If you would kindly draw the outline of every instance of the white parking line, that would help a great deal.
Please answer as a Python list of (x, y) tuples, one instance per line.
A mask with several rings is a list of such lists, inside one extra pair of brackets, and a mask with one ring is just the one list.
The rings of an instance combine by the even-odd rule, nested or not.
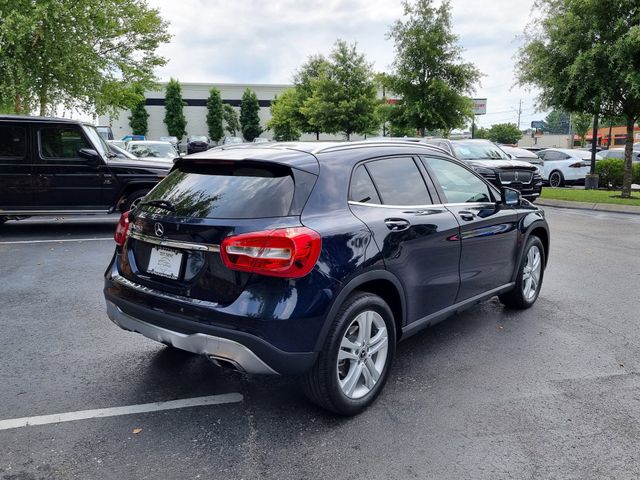
[(35, 240), (11, 241), (0, 242), (0, 245), (23, 244), (51, 243), (77, 242), (94, 241), (113, 241), (113, 237), (107, 237), (103, 238), (97, 238), (75, 239), (57, 239)]
[(0, 430), (5, 430), (30, 426), (52, 424), (85, 419), (110, 417), (159, 411), (203, 406), (236, 403), (241, 402), (243, 398), (242, 394), (238, 393), (223, 394), (186, 399), (151, 403), (127, 406), (88, 410), (47, 415), (27, 417), (4, 420), (0, 420)]

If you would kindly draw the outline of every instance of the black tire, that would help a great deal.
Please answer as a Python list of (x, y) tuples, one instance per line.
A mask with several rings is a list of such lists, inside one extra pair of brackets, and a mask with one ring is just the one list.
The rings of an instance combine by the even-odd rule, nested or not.
[(125, 199), (121, 205), (121, 211), (124, 212), (131, 210), (134, 205), (151, 190), (147, 189), (141, 189), (132, 192), (126, 195)]
[(550, 173), (549, 178), (549, 185), (554, 188), (557, 187), (562, 187), (565, 185), (565, 181), (563, 175), (560, 171), (556, 170), (555, 170)]
[[(370, 293), (360, 292), (354, 292), (343, 303), (334, 319), (324, 344), (313, 367), (302, 379), (302, 386), (305, 393), (311, 401), (324, 408), (341, 415), (356, 415), (372, 404), (386, 383), (392, 361), (395, 353), (396, 339), (395, 325), (392, 312), (384, 300), (378, 296)], [(360, 398), (351, 398), (347, 396), (340, 385), (340, 363), (338, 356), (343, 339), (347, 334), (347, 329), (352, 329), (357, 317), (364, 312), (372, 312), (380, 317), (384, 323), (387, 335), (386, 356), (379, 361), (384, 364), (374, 385)], [(345, 377), (355, 365), (350, 362)], [(360, 367), (360, 372), (365, 368), (371, 376), (371, 371), (366, 367)], [(365, 378), (364, 371), (362, 377), (358, 374), (357, 379)], [(378, 331), (374, 325), (370, 332)], [(369, 389), (365, 385), (360, 388)], [(380, 320), (376, 315), (376, 322)], [(343, 360), (343, 367), (347, 362)]]
[[(531, 236), (527, 241), (519, 267), (514, 288), (510, 291), (503, 294), (499, 295), (499, 299), (505, 306), (515, 309), (526, 309), (532, 306), (537, 299), (543, 282), (545, 265), (546, 260), (544, 248), (540, 239), (536, 236)], [(529, 291), (527, 294), (525, 271), (530, 259), (529, 254), (535, 248), (539, 254), (539, 259), (540, 265), (539, 278), (534, 292)]]

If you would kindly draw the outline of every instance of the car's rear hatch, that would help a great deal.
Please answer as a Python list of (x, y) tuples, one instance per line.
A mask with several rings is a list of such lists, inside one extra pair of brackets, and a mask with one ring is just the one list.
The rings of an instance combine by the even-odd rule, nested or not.
[(239, 296), (252, 273), (231, 270), (223, 264), (219, 251), (220, 245), (226, 237), (249, 232), (268, 231), (278, 228), (300, 226), (300, 213), (317, 177), (312, 173), (281, 163), (252, 160), (205, 160), (192, 157), (180, 161), (166, 179), (156, 186), (137, 208), (130, 213), (130, 225), (119, 268), (121, 275), (134, 283), (170, 294), (221, 304), (229, 304)]

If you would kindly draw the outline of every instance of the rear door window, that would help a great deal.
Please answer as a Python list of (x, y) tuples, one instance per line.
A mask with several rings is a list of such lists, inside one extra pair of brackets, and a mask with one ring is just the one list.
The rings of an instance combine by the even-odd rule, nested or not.
[[(294, 176), (290, 168), (278, 165), (250, 164), (243, 162), (199, 164), (187, 163), (180, 165), (178, 169), (173, 171), (146, 196), (145, 200), (163, 200), (171, 202), (175, 207), (175, 215), (187, 217), (231, 219), (280, 217), (289, 215), (294, 197), (295, 185)], [(144, 208), (154, 209), (157, 207), (145, 206)], [(166, 210), (158, 210), (159, 213), (166, 213)]]
[(367, 162), (366, 167), (377, 188), (382, 203), (388, 205), (408, 206), (417, 205), (430, 205), (432, 202), (425, 183), (420, 171), (412, 158), (404, 157), (397, 157)]
[(6, 125), (0, 125), (0, 157), (4, 160), (10, 159), (15, 160), (19, 160), (24, 158), (26, 154), (26, 131), (23, 127)]

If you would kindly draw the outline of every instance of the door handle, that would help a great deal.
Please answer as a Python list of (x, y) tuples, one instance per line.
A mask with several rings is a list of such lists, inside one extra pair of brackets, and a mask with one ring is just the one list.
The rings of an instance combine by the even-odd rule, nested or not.
[(471, 221), (475, 219), (477, 217), (476, 216), (473, 212), (469, 211), (462, 210), (458, 212), (461, 219), (462, 219), (466, 221)]
[(410, 223), (408, 220), (399, 218), (388, 218), (384, 220), (388, 229), (392, 231), (397, 232), (406, 230), (410, 227)]

